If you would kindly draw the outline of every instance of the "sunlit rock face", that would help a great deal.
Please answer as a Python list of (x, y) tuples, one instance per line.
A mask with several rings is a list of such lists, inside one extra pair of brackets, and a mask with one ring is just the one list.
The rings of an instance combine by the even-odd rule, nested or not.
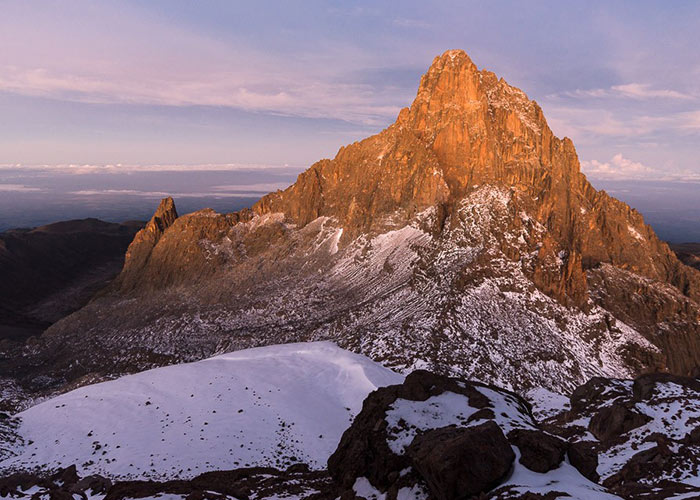
[[(519, 195), (518, 205), (547, 229), (546, 237), (529, 246), (528, 251), (538, 250), (538, 262), (530, 276), (543, 291), (563, 302), (583, 306), (587, 298), (584, 268), (608, 262), (654, 279), (671, 282), (696, 300), (700, 297), (700, 282), (696, 274), (686, 270), (633, 209), (592, 187), (582, 173), (573, 143), (567, 138), (560, 140), (553, 135), (539, 106), (522, 92), (486, 70), (479, 70), (464, 51), (449, 51), (434, 60), (429, 70), (422, 78), (416, 98), (410, 108), (402, 110), (396, 122), (379, 134), (341, 149), (334, 160), (322, 160), (300, 175), (296, 183), (285, 191), (267, 195), (253, 209), (259, 213), (282, 212), (292, 221), (303, 225), (320, 216), (336, 217), (345, 228), (344, 241), (348, 242), (357, 234), (375, 229), (383, 216), (401, 210), (408, 217), (428, 207), (439, 206), (445, 218), (456, 213), (455, 207), (470, 192), (484, 184), (506, 186)], [(565, 265), (552, 274), (548, 269), (559, 253), (564, 254)], [(513, 250), (512, 259), (520, 258), (520, 252)]]
[[(542, 386), (565, 391), (593, 376), (629, 377), (642, 372), (664, 370), (691, 375), (700, 365), (700, 272), (683, 265), (631, 207), (593, 188), (582, 173), (572, 141), (554, 137), (539, 106), (516, 88), (475, 65), (463, 51), (449, 51), (435, 59), (421, 81), (414, 103), (400, 112), (396, 122), (378, 134), (340, 149), (335, 158), (317, 161), (288, 188), (265, 196), (249, 210), (223, 215), (208, 209), (179, 217), (167, 200), (131, 246), (122, 275), (100, 299), (56, 325), (28, 351), (19, 355), (23, 383), (32, 390), (45, 391), (75, 381), (202, 357), (228, 350), (281, 342), (329, 339), (400, 370), (427, 367), (441, 373), (465, 376), (517, 389)], [(0, 375), (11, 371), (0, 363)]]

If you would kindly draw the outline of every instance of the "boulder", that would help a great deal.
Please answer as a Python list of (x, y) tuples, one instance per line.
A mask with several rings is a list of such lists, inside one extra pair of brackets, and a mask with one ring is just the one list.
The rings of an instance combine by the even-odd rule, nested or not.
[(595, 449), (595, 443), (588, 441), (579, 441), (569, 444), (567, 455), (570, 463), (574, 467), (586, 478), (594, 482), (598, 482), (600, 478), (597, 472), (598, 462), (598, 455)]
[[(515, 455), (500, 426), (536, 428), (529, 403), (515, 393), (476, 382), (461, 380), (419, 370), (408, 375), (403, 384), (381, 388), (369, 395), (350, 428), (345, 432), (337, 449), (328, 462), (329, 473), (339, 487), (341, 495), (353, 495), (353, 487), (359, 478), (365, 478), (388, 499), (393, 499), (402, 488), (417, 488), (430, 493), (434, 498), (466, 498), (497, 486), (511, 468)], [(426, 420), (422, 416), (433, 413), (444, 404), (445, 412)]]
[[(398, 398), (413, 401), (423, 401), (447, 391), (467, 396), (469, 408), (487, 409), (491, 404), (489, 399), (477, 390), (478, 383), (468, 383), (422, 370), (416, 370), (407, 376), (403, 384), (381, 388), (370, 394), (364, 402), (362, 410), (353, 423), (344, 433), (338, 447), (328, 460), (328, 469), (332, 477), (346, 488), (351, 488), (358, 477), (365, 477), (376, 487), (385, 492), (394, 482), (390, 480), (410, 465), (410, 460), (407, 456), (394, 454), (387, 444), (391, 437), (387, 429), (386, 412)], [(529, 411), (529, 403), (513, 393), (504, 391), (510, 396), (519, 400), (523, 406), (523, 412)], [(493, 412), (481, 414), (493, 416)]]
[(638, 482), (640, 478), (647, 476), (650, 472), (657, 474), (667, 468), (674, 454), (664, 443), (659, 443), (656, 447), (641, 451), (632, 456), (617, 473), (606, 479), (604, 485), (611, 487), (621, 484)]
[(615, 403), (610, 406), (604, 407), (591, 418), (588, 428), (591, 433), (598, 439), (604, 442), (615, 438), (631, 430), (641, 426), (651, 420), (648, 416), (635, 412), (623, 405)]
[(488, 421), (477, 426), (464, 428), (453, 426), (432, 430), (415, 438), (407, 450), (413, 464), (427, 484), (433, 497), (438, 500), (455, 500), (466, 499), (495, 487), (503, 480), (511, 469), (515, 454), (500, 427), (494, 421)]
[(30, 473), (19, 472), (0, 477), (0, 497), (10, 497), (17, 494), (18, 489), (26, 490), (42, 482), (42, 478), (34, 474)]
[(508, 440), (519, 448), (520, 456), (519, 462), (529, 469), (536, 472), (544, 473), (557, 468), (563, 460), (566, 453), (566, 443), (560, 439), (556, 437), (539, 430), (519, 429), (515, 429), (508, 434)]
[(578, 412), (583, 411), (589, 408), (595, 408), (599, 407), (612, 398), (628, 395), (626, 387), (616, 384), (610, 379), (599, 377), (593, 377), (586, 383), (577, 387), (572, 393), (570, 397), (570, 404), (573, 412)]
[(76, 465), (71, 465), (71, 466), (61, 469), (54, 473), (49, 479), (54, 482), (63, 486), (73, 485), (78, 482), (80, 478), (77, 473)]
[(89, 491), (93, 494), (106, 494), (112, 485), (112, 480), (96, 474), (87, 476), (77, 481), (69, 490), (73, 493), (85, 493)]
[(666, 384), (671, 383), (683, 387), (700, 394), (700, 380), (694, 378), (678, 376), (666, 373), (653, 373), (643, 375), (635, 379), (633, 386), (633, 393), (634, 399), (641, 401), (649, 400), (654, 394), (657, 384)]

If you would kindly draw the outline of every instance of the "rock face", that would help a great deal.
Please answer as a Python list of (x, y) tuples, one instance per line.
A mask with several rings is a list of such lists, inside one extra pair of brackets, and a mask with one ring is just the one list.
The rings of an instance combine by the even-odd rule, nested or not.
[(602, 442), (606, 442), (645, 424), (650, 419), (641, 414), (631, 410), (623, 405), (618, 404), (614, 404), (602, 409), (592, 417), (589, 426), (589, 430), (596, 438)]
[(4, 353), (22, 360), (20, 383), (53, 391), (69, 381), (143, 369), (166, 363), (198, 359), (217, 352), (279, 342), (330, 339), (403, 371), (426, 366), (438, 372), (480, 379), (519, 389), (540, 385), (567, 391), (595, 376), (628, 377), (654, 370), (691, 376), (700, 367), (700, 272), (682, 264), (633, 209), (591, 186), (582, 174), (572, 141), (554, 137), (539, 106), (522, 92), (486, 70), (479, 70), (463, 51), (449, 51), (435, 59), (421, 81), (416, 98), (385, 131), (341, 149), (334, 159), (317, 161), (287, 189), (265, 196), (249, 210), (226, 215), (207, 210), (177, 217), (171, 200), (165, 200), (152, 220), (132, 244), (120, 279), (103, 297), (53, 327), (29, 351)]
[(567, 450), (567, 446), (565, 442), (558, 438), (541, 431), (537, 431), (524, 429), (516, 429), (509, 434), (508, 439), (517, 446), (520, 452), (520, 463), (530, 470), (541, 473), (545, 473), (551, 470), (558, 468), (563, 460)]
[(135, 236), (126, 253), (124, 266), (114, 285), (116, 288), (127, 289), (135, 287), (142, 279), (142, 274), (146, 268), (153, 252), (164, 233), (174, 223), (178, 216), (173, 199), (169, 197), (161, 201), (150, 221)]
[(446, 427), (429, 431), (415, 438), (407, 450), (414, 467), (425, 481), (433, 497), (439, 500), (454, 500), (470, 497), (491, 489), (499, 484), (510, 471), (515, 455), (500, 427), (491, 420), (468, 428), (458, 428)]
[[(567, 304), (584, 305), (587, 297), (585, 270), (601, 263), (610, 263), (648, 277), (674, 284), (695, 300), (700, 299), (700, 279), (681, 265), (667, 246), (657, 238), (639, 214), (624, 204), (593, 188), (582, 173), (573, 143), (568, 139), (560, 140), (553, 135), (539, 106), (522, 92), (488, 71), (479, 70), (463, 51), (449, 51), (436, 59), (421, 80), (417, 96), (410, 108), (402, 110), (396, 122), (380, 134), (341, 149), (334, 160), (322, 160), (300, 175), (296, 183), (285, 191), (267, 195), (253, 208), (258, 214), (280, 212), (298, 224), (305, 225), (320, 216), (335, 217), (343, 227), (345, 241), (374, 229), (384, 215), (402, 211), (408, 217), (429, 207), (441, 207), (441, 225), (456, 214), (458, 205), (476, 186), (494, 184), (507, 186), (534, 205), (522, 207), (548, 230), (546, 237), (532, 242), (526, 249), (510, 248), (511, 258), (517, 259), (533, 251), (537, 252), (530, 275), (542, 290)], [(565, 262), (554, 265), (558, 255)]]

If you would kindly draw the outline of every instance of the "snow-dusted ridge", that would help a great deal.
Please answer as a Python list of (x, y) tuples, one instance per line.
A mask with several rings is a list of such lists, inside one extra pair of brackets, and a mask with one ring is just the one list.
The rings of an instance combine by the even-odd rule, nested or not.
[(314, 468), (324, 468), (327, 458), (335, 449), (342, 433), (359, 410), (366, 395), (378, 387), (402, 382), (403, 377), (361, 356), (341, 349), (329, 342), (315, 342), (250, 349), (222, 355), (197, 362), (159, 368), (98, 384), (83, 387), (47, 401), (18, 414), (21, 419), (19, 432), (25, 443), (13, 450), (16, 455), (0, 462), (0, 470), (66, 467), (75, 463), (81, 476), (96, 473), (119, 478), (159, 478), (191, 477), (206, 471), (251, 466), (273, 466), (281, 468), (300, 461)]

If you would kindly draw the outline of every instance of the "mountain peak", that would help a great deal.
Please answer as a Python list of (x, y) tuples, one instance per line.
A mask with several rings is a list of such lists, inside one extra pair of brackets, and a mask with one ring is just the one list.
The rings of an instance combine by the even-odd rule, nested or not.
[[(220, 300), (245, 303), (255, 296), (236, 288), (220, 299), (230, 280), (244, 287), (280, 289), (272, 277), (282, 269), (284, 283), (307, 282), (306, 270), (313, 270), (314, 283), (330, 269), (335, 269), (320, 286), (354, 298), (381, 297), (375, 283), (384, 283), (389, 297), (400, 282), (407, 294), (432, 287), (461, 303), (463, 292), (474, 293), (483, 281), (509, 294), (515, 289), (524, 290), (518, 306), (509, 300), (505, 307), (539, 311), (549, 319), (553, 313), (541, 307), (565, 308), (562, 321), (551, 327), (569, 336), (571, 322), (589, 331), (618, 332), (613, 320), (601, 322), (601, 311), (632, 324), (667, 356), (663, 361), (653, 349), (637, 359), (634, 347), (618, 366), (668, 367), (678, 373), (689, 373), (700, 358), (700, 345), (689, 329), (697, 325), (696, 301), (700, 299), (700, 274), (682, 265), (636, 211), (592, 187), (583, 174), (572, 141), (554, 137), (539, 106), (520, 90), (486, 70), (479, 70), (464, 51), (449, 51), (436, 58), (424, 76), (413, 104), (402, 110), (396, 122), (374, 136), (341, 148), (334, 159), (320, 160), (304, 171), (290, 188), (266, 195), (248, 211), (223, 216), (208, 210), (176, 219), (173, 201), (164, 199), (147, 229), (138, 234), (128, 252), (121, 282), (120, 294), (157, 290), (188, 283), (200, 283)], [(642, 302), (625, 294), (654, 282), (673, 285), (678, 297), (644, 291)], [(427, 316), (415, 315), (417, 329), (427, 317), (446, 317), (444, 310), (423, 310)], [(682, 325), (659, 341), (657, 323)], [(474, 321), (480, 325), (493, 321), (491, 309)], [(473, 325), (464, 329), (465, 338), (482, 329)], [(505, 327), (493, 323), (494, 335), (500, 335)], [(347, 272), (339, 269), (351, 269), (347, 282), (337, 278)], [(382, 266), (363, 268), (362, 262), (376, 262)], [(588, 324), (572, 315), (584, 315)], [(611, 345), (601, 337), (600, 345)]]
[[(399, 210), (410, 216), (420, 210), (461, 199), (473, 186), (486, 183), (513, 184), (514, 179), (508, 178), (517, 166), (520, 171), (537, 167), (547, 170), (566, 170), (567, 174), (578, 174), (578, 161), (572, 146), (552, 136), (539, 106), (520, 90), (499, 79), (492, 73), (478, 68), (463, 50), (450, 50), (435, 58), (421, 80), (416, 97), (410, 107), (402, 109), (395, 123), (377, 135), (340, 149), (334, 160), (322, 160), (300, 175), (296, 183), (285, 191), (265, 196), (253, 209), (258, 213), (281, 212), (296, 223), (304, 225), (320, 216), (338, 217), (345, 229), (343, 237), (346, 241), (371, 227), (377, 219)], [(524, 173), (523, 177), (532, 178), (532, 173)]]
[(431, 103), (430, 109), (435, 109), (443, 105), (446, 97), (456, 105), (461, 101), (479, 99), (480, 95), (480, 80), (478, 68), (463, 50), (450, 50), (439, 56), (435, 57), (427, 72), (422, 76), (414, 106), (418, 103), (425, 102)]
[(451, 67), (457, 67), (464, 66), (470, 69), (477, 70), (476, 66), (466, 52), (461, 49), (451, 49), (446, 51), (441, 55), (434, 58), (430, 69), (437, 68), (443, 69), (448, 65)]
[[(624, 204), (596, 191), (583, 176), (572, 141), (554, 136), (540, 107), (523, 92), (487, 70), (479, 70), (463, 50), (450, 50), (435, 58), (421, 80), (416, 97), (410, 107), (402, 110), (394, 124), (378, 134), (340, 149), (334, 160), (321, 160), (300, 175), (296, 183), (284, 191), (265, 196), (252, 209), (259, 214), (277, 212), (293, 223), (303, 226), (322, 216), (334, 218), (343, 228), (341, 247), (360, 235), (383, 231), (388, 218), (400, 226), (425, 209), (436, 209), (440, 215), (436, 231), (458, 224), (459, 204), (476, 189), (487, 186), (511, 191), (520, 211), (528, 212), (547, 232), (546, 241), (532, 241), (511, 255), (538, 254), (538, 261), (530, 271), (533, 280), (541, 290), (566, 304), (586, 305), (588, 299), (585, 269), (606, 262), (631, 269), (645, 276), (674, 283), (691, 296), (700, 296), (700, 283), (678, 268), (679, 263), (644, 223), (641, 217)], [(549, 262), (562, 263), (562, 268), (549, 266)], [(640, 257), (652, 253), (656, 258)], [(635, 234), (650, 236), (635, 239)]]
[(178, 217), (173, 197), (166, 197), (161, 200), (153, 216), (143, 229), (136, 234), (126, 253), (124, 268), (113, 285), (117, 288), (122, 287), (126, 290), (136, 285), (141, 278), (140, 272), (147, 264), (155, 247), (167, 229), (171, 227)]
[[(481, 129), (485, 132), (489, 129), (497, 134), (489, 134), (499, 141), (503, 131), (524, 137), (528, 142), (539, 142), (541, 134), (552, 135), (539, 106), (521, 90), (508, 84), (505, 80), (486, 70), (479, 70), (466, 53), (461, 50), (451, 50), (435, 58), (431, 66), (421, 79), (417, 95), (410, 109), (411, 122), (414, 127), (423, 132), (433, 133), (447, 126), (460, 128)], [(464, 137), (454, 137), (461, 141)]]
[(153, 216), (147, 225), (153, 228), (152, 230), (159, 230), (161, 233), (171, 225), (178, 216), (174, 201), (172, 197), (166, 197), (161, 200)]

